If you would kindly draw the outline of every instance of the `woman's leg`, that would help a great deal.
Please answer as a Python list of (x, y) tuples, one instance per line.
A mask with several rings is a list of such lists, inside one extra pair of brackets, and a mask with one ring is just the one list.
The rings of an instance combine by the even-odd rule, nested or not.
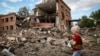
[(74, 51), (72, 56), (80, 56), (80, 51)]

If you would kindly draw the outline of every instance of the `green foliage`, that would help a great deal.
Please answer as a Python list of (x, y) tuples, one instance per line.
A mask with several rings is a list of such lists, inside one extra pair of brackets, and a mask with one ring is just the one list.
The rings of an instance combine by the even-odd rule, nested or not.
[(95, 20), (100, 20), (100, 8), (99, 10), (92, 12), (90, 16), (92, 18)]
[(96, 22), (96, 26), (100, 26), (100, 9), (91, 13), (90, 17), (94, 19), (93, 20), (97, 21)]
[[(90, 14), (90, 17), (84, 16), (83, 15), (80, 19), (82, 20), (79, 22), (78, 23), (81, 28), (82, 27), (91, 27), (96, 26), (100, 26), (100, 9), (96, 11), (95, 11)], [(93, 23), (96, 22), (96, 25)], [(90, 19), (91, 18), (93, 19)]]
[(18, 14), (19, 16), (24, 17), (28, 17), (29, 15), (29, 11), (27, 7), (23, 7), (19, 9)]
[(80, 27), (93, 27), (94, 26), (94, 22), (91, 18), (90, 20), (87, 16), (82, 16), (81, 21), (78, 23)]

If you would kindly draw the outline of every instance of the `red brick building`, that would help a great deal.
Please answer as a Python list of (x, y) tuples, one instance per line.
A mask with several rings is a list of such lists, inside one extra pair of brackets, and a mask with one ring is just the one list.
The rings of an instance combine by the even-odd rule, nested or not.
[[(50, 26), (51, 27), (55, 27), (61, 30), (67, 30), (70, 25), (69, 22), (71, 19), (71, 12), (70, 14), (71, 9), (69, 8), (67, 4), (64, 4), (66, 3), (62, 0), (41, 0), (43, 1), (39, 4), (37, 4), (35, 10), (34, 8), (35, 22), (33, 25), (36, 25), (32, 27), (41, 26), (43, 29), (43, 27), (48, 28)], [(47, 27), (44, 25), (49, 25)]]
[(16, 30), (16, 14), (15, 13), (11, 13), (6, 15), (1, 15), (0, 18), (0, 31), (3, 32), (11, 32)]
[(71, 9), (67, 6), (69, 5), (65, 4), (66, 3), (62, 0), (57, 0), (56, 5), (56, 12), (57, 14), (56, 18), (57, 16), (56, 20), (57, 18), (59, 22), (58, 24), (60, 29), (68, 29), (70, 25), (69, 21), (71, 20)]

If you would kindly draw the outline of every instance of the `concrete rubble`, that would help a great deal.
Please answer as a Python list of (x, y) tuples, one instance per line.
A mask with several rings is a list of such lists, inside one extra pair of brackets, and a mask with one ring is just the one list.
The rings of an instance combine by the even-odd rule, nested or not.
[[(43, 31), (35, 29), (21, 29), (21, 30), (14, 32), (16, 33), (9, 34), (5, 34), (2, 36), (0, 36), (0, 56), (6, 55), (7, 56), (70, 56), (72, 55), (72, 51), (71, 48), (70, 49), (67, 45), (68, 41), (67, 37), (65, 37), (62, 36), (64, 33), (65, 32), (55, 31), (48, 30), (50, 31), (48, 34), (48, 31)], [(94, 48), (86, 37), (88, 36), (84, 36), (81, 38), (85, 39), (84, 44), (84, 49), (82, 51), (82, 56), (93, 56), (97, 55), (95, 56), (100, 56), (100, 47), (96, 46), (94, 46)], [(91, 38), (90, 36), (89, 38)], [(86, 40), (87, 39), (87, 42)]]

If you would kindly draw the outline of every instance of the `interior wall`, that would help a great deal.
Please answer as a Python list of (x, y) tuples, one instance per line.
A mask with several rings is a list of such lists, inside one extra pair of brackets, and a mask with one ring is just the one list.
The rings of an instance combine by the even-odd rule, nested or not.
[(43, 9), (38, 9), (37, 12), (38, 12), (38, 16), (42, 16), (47, 14), (46, 11), (42, 10)]

